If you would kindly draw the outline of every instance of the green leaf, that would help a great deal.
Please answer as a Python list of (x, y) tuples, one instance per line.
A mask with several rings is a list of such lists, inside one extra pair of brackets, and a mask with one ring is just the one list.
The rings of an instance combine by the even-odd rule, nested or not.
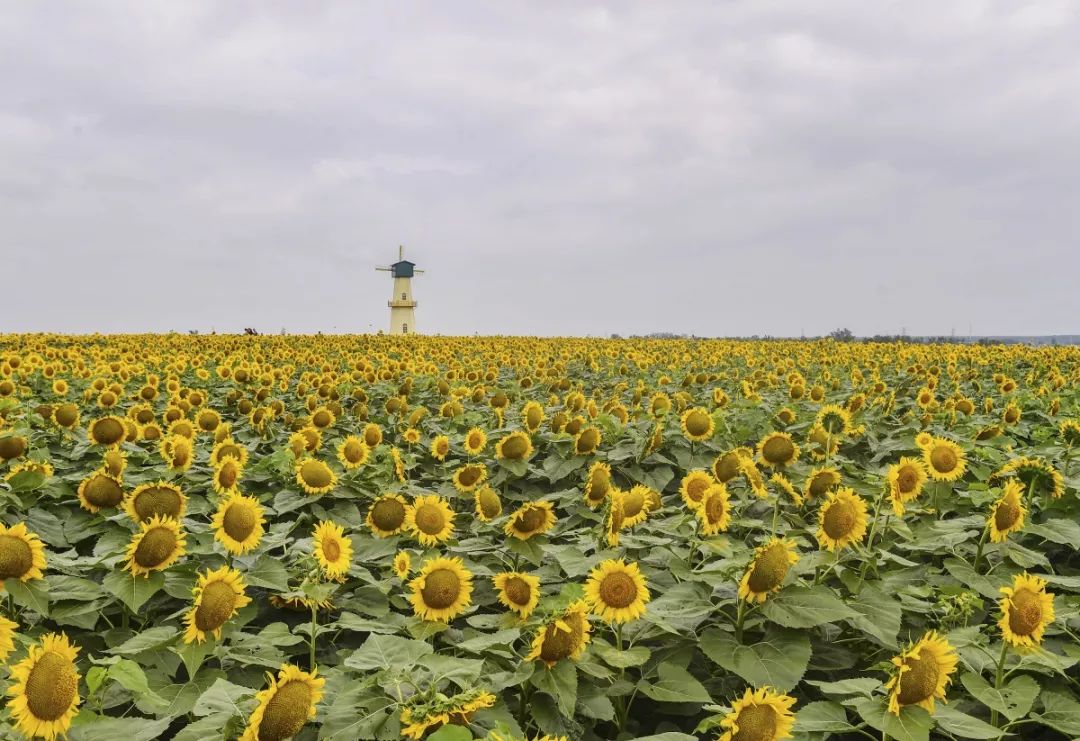
[(593, 653), (610, 666), (617, 668), (627, 668), (641, 665), (651, 657), (651, 650), (644, 646), (636, 646), (620, 651), (612, 645), (597, 641), (591, 644)]
[(732, 634), (711, 627), (700, 636), (700, 647), (707, 656), (720, 666), (735, 673), (756, 687), (771, 686), (782, 692), (787, 692), (796, 686), (805, 672), (811, 656), (810, 638), (804, 633), (791, 630), (779, 630), (768, 633), (760, 642), (740, 646)]
[(107, 591), (117, 597), (133, 612), (138, 612), (139, 608), (164, 586), (164, 575), (159, 571), (154, 572), (147, 576), (136, 576), (126, 571), (114, 570), (103, 578), (103, 585)]
[(219, 679), (201, 695), (191, 711), (197, 716), (203, 716), (220, 713), (235, 715), (241, 712), (237, 704), (241, 698), (255, 694), (255, 690), (235, 684), (224, 679)]
[(428, 737), (428, 741), (472, 741), (474, 738), (473, 734), (466, 728), (454, 725), (446, 725)]
[(172, 718), (153, 720), (135, 717), (117, 718), (97, 716), (82, 710), (76, 718), (68, 735), (69, 741), (115, 741), (120, 738), (126, 741), (154, 741), (162, 737), (167, 728), (171, 725)]
[(988, 707), (1001, 713), (1011, 720), (1016, 720), (1025, 716), (1031, 708), (1040, 688), (1037, 682), (1029, 676), (1023, 675), (1014, 678), (1004, 688), (994, 688), (980, 675), (969, 672), (961, 676), (961, 682), (971, 695)]
[(216, 642), (212, 637), (202, 642), (183, 643), (178, 647), (174, 647), (173, 650), (181, 659), (189, 677), (194, 677), (198, 671), (206, 657), (212, 653), (216, 647)]
[(761, 609), (762, 614), (775, 623), (788, 628), (808, 628), (848, 618), (857, 617), (858, 613), (850, 608), (830, 589), (824, 586), (805, 587), (801, 586), (792, 586), (784, 589), (766, 601)]
[(134, 636), (120, 645), (108, 650), (108, 653), (123, 655), (135, 655), (148, 650), (158, 648), (172, 641), (179, 633), (178, 629), (166, 626), (150, 628)]
[(855, 707), (858, 714), (869, 725), (897, 741), (928, 741), (929, 732), (933, 724), (933, 719), (925, 709), (915, 706), (902, 707), (899, 715), (895, 715), (888, 710), (888, 702), (885, 698), (862, 699), (856, 702)]
[(423, 656), (416, 664), (429, 670), (436, 680), (448, 680), (465, 690), (473, 686), (479, 678), (483, 670), (484, 659), (469, 659), (434, 653)]
[(830, 701), (820, 701), (811, 703), (799, 709), (796, 715), (795, 726), (799, 731), (807, 733), (824, 732), (824, 733), (843, 732), (851, 729), (853, 725), (848, 721), (846, 712), (843, 706), (836, 702)]
[(281, 592), (289, 592), (289, 575), (284, 565), (280, 560), (268, 555), (263, 555), (258, 558), (250, 570), (244, 573), (246, 583), (252, 586), (261, 587)]
[(858, 594), (848, 599), (847, 605), (858, 614), (846, 620), (854, 627), (873, 637), (889, 648), (898, 648), (897, 637), (901, 628), (902, 610), (900, 603), (877, 585), (865, 585)]
[(1042, 693), (1041, 698), (1043, 709), (1042, 713), (1033, 713), (1031, 717), (1040, 723), (1056, 730), (1070, 737), (1080, 737), (1080, 703), (1074, 697), (1067, 693), (1048, 689)]
[(572, 718), (577, 701), (578, 678), (576, 665), (570, 661), (561, 661), (550, 669), (538, 671), (532, 675), (531, 682), (539, 689), (554, 698), (559, 712), (567, 718)]
[(1051, 519), (1041, 524), (1030, 524), (1026, 526), (1024, 532), (1029, 533), (1061, 545), (1075, 546), (1080, 543), (1080, 524), (1074, 521), (1066, 519)]
[(364, 644), (343, 662), (345, 666), (362, 671), (375, 671), (388, 669), (407, 670), (416, 665), (421, 658), (434, 652), (434, 648), (427, 642), (403, 638), (398, 636), (371, 634)]
[(961, 712), (944, 703), (935, 705), (934, 717), (939, 727), (957, 737), (973, 739), (993, 739), (1002, 736), (1001, 730), (975, 717)]
[(50, 597), (44, 582), (38, 581), (21, 582), (16, 578), (9, 578), (4, 583), (4, 587), (18, 606), (33, 610), (43, 617), (48, 617)]
[(821, 692), (827, 695), (842, 696), (861, 695), (869, 697), (883, 684), (880, 680), (868, 677), (859, 677), (834, 682), (807, 680), (806, 684), (818, 687)]
[(660, 664), (657, 668), (659, 679), (651, 683), (643, 678), (638, 683), (638, 687), (643, 694), (659, 702), (673, 702), (710, 703), (712, 699), (703, 685), (684, 668), (665, 661)]
[(103, 666), (93, 666), (87, 672), (85, 679), (89, 694), (92, 695), (98, 690), (103, 683), (108, 673), (108, 668)]
[(144, 671), (138, 664), (129, 659), (120, 659), (108, 669), (108, 677), (119, 684), (139, 698), (148, 698), (157, 704), (168, 704), (159, 696), (150, 690)]

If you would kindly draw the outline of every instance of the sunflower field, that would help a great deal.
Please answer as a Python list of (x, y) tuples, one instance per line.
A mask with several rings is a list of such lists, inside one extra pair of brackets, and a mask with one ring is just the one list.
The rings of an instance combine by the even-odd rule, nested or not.
[(1080, 739), (1080, 460), (1080, 349), (1053, 347), (731, 341), (343, 336), (0, 336), (0, 738), (61, 738), (73, 741), (395, 739), (438, 741), (777, 741), (781, 739)]

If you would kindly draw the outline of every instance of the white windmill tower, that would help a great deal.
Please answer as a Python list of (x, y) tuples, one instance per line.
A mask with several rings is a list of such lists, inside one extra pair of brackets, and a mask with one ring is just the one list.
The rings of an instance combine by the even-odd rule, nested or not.
[(407, 334), (416, 332), (415, 309), (418, 303), (412, 299), (411, 281), (414, 276), (423, 274), (424, 270), (417, 270), (414, 263), (405, 259), (403, 246), (399, 246), (399, 257), (398, 261), (388, 266), (379, 266), (375, 270), (391, 272), (394, 282), (394, 286), (392, 295), (388, 305), (390, 309), (390, 334)]

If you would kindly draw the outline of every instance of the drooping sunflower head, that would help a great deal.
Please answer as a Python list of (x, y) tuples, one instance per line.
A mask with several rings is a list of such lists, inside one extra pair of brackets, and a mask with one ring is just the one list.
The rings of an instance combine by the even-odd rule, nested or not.
[(602, 439), (602, 435), (600, 429), (594, 426), (585, 426), (578, 431), (574, 438), (574, 453), (577, 455), (589, 455), (595, 453), (599, 447)]
[(799, 449), (789, 434), (782, 432), (772, 432), (764, 437), (759, 443), (757, 450), (758, 458), (764, 466), (774, 468), (783, 468), (795, 462), (799, 456)]
[(1027, 510), (1023, 503), (1024, 488), (1016, 479), (1010, 479), (1005, 484), (1002, 495), (992, 506), (988, 521), (991, 542), (998, 543), (1004, 542), (1010, 533), (1019, 531), (1023, 528)]
[(43, 578), (46, 561), (44, 546), (37, 534), (27, 529), (26, 524), (21, 522), (9, 527), (0, 522), (0, 592), (3, 592), (3, 581), (10, 579), (17, 579), (22, 582)]
[(541, 661), (550, 669), (560, 661), (566, 659), (577, 661), (582, 655), (590, 639), (591, 628), (588, 617), (589, 606), (585, 600), (578, 600), (561, 613), (555, 616), (541, 627), (534, 636), (530, 652), (526, 657), (525, 661)]
[(808, 451), (812, 459), (819, 461), (824, 460), (833, 456), (839, 451), (841, 437), (837, 435), (830, 435), (825, 429), (818, 425), (814, 425), (810, 430), (807, 437), (807, 444)]
[(474, 492), (474, 497), (475, 511), (477, 516), (481, 521), (488, 522), (501, 514), (502, 510), (502, 505), (501, 500), (497, 492), (491, 486), (483, 486)]
[(284, 741), (296, 735), (310, 719), (315, 717), (317, 704), (322, 698), (325, 679), (316, 676), (316, 671), (306, 672), (291, 664), (281, 666), (276, 678), (268, 672), (267, 679), (269, 686), (256, 695), (257, 706), (249, 718), (244, 732), (239, 741)]
[(424, 546), (434, 546), (453, 537), (455, 513), (447, 500), (437, 495), (418, 496), (405, 512), (404, 526)]
[(499, 602), (508, 609), (516, 613), (523, 619), (527, 619), (536, 607), (539, 601), (540, 593), (540, 582), (538, 578), (530, 574), (519, 572), (506, 572), (497, 574), (492, 578)]
[(805, 481), (803, 494), (806, 499), (812, 499), (824, 496), (834, 487), (841, 483), (841, 475), (838, 469), (831, 467), (819, 467), (813, 469)]
[(327, 464), (319, 459), (309, 457), (298, 460), (295, 465), (296, 481), (303, 491), (311, 495), (319, 495), (332, 491), (337, 484), (337, 476)]
[(400, 495), (395, 493), (387, 493), (376, 498), (368, 511), (366, 523), (376, 537), (390, 537), (397, 534), (403, 530), (405, 526), (408, 507), (406, 500)]
[(242, 555), (256, 548), (263, 534), (264, 512), (258, 500), (254, 497), (242, 495), (238, 492), (232, 492), (220, 502), (211, 523), (215, 538), (232, 555)]
[(1024, 573), (1014, 575), (1012, 587), (1003, 587), (1000, 591), (1004, 595), (999, 604), (1001, 615), (998, 625), (1002, 632), (1004, 640), (1011, 645), (1022, 650), (1034, 649), (1042, 643), (1045, 628), (1055, 620), (1053, 595), (1046, 591), (1046, 581), (1042, 578)]
[(768, 491), (761, 473), (752, 459), (746, 459), (744, 458), (740, 460), (740, 472), (753, 493), (760, 498), (767, 498)]
[(485, 432), (478, 427), (472, 427), (466, 434), (464, 442), (464, 447), (467, 454), (471, 456), (476, 456), (481, 454), (485, 449), (487, 442), (487, 436)]
[(940, 481), (953, 481), (962, 477), (966, 469), (966, 456), (962, 448), (954, 442), (945, 438), (934, 437), (929, 445), (923, 448), (923, 457), (928, 474), (932, 479)]
[(768, 595), (780, 589), (787, 575), (791, 565), (797, 563), (798, 559), (794, 542), (774, 537), (770, 541), (756, 549), (754, 556), (740, 582), (738, 594), (739, 598), (754, 602), (764, 602)]
[(703, 491), (701, 503), (695, 510), (696, 517), (698, 518), (700, 531), (704, 535), (711, 536), (727, 530), (731, 519), (730, 499), (727, 487), (723, 484), (713, 482)]
[(137, 523), (147, 522), (157, 516), (167, 517), (178, 521), (185, 515), (187, 504), (187, 498), (178, 485), (163, 481), (141, 484), (129, 494), (124, 501), (124, 508), (129, 517)]
[(412, 594), (410, 598), (416, 616), (424, 620), (448, 622), (462, 613), (471, 604), (472, 576), (460, 558), (438, 557), (425, 564), (418, 575), (409, 584)]
[(313, 553), (323, 572), (329, 579), (342, 581), (348, 572), (351, 565), (353, 550), (352, 541), (345, 535), (343, 527), (328, 521), (322, 521), (317, 524), (313, 534)]
[(200, 573), (192, 593), (193, 601), (192, 606), (185, 616), (186, 630), (184, 636), (185, 643), (204, 642), (210, 633), (216, 638), (220, 638), (222, 628), (238, 611), (252, 601), (246, 596), (244, 579), (242, 573), (227, 566), (223, 566), (218, 569)]
[(27, 737), (43, 737), (51, 740), (66, 735), (80, 703), (78, 688), (80, 676), (75, 663), (79, 649), (71, 643), (65, 634), (50, 633), (42, 636), (39, 642), (31, 646), (26, 657), (11, 668), (12, 685), (7, 692), (10, 697), (8, 707), (13, 725)]
[(686, 506), (691, 510), (696, 510), (701, 507), (707, 490), (718, 482), (705, 470), (693, 470), (684, 476), (680, 485), (680, 494)]
[(547, 501), (535, 501), (524, 504), (511, 514), (504, 528), (505, 534), (522, 540), (526, 540), (534, 536), (545, 532), (555, 525), (556, 519), (552, 504)]
[(644, 578), (637, 563), (611, 559), (603, 562), (593, 569), (585, 586), (585, 597), (593, 613), (608, 623), (625, 623), (641, 617), (646, 612), (646, 604), (650, 601), (651, 597)]
[(896, 670), (886, 687), (889, 691), (889, 711), (898, 716), (903, 707), (913, 705), (921, 707), (933, 714), (936, 699), (945, 700), (946, 690), (956, 669), (958, 658), (955, 650), (944, 637), (939, 636), (935, 631), (930, 631), (917, 642), (891, 660)]
[(584, 498), (587, 505), (594, 509), (600, 505), (608, 495), (612, 487), (610, 466), (606, 463), (597, 461), (591, 465), (587, 474), (584, 487)]
[(715, 422), (707, 410), (702, 407), (693, 407), (683, 412), (680, 422), (683, 435), (689, 440), (695, 442), (705, 441), (711, 438), (715, 431)]
[(866, 502), (849, 487), (842, 487), (829, 493), (819, 512), (817, 538), (822, 547), (830, 551), (844, 548), (854, 543), (861, 542), (866, 532), (867, 518)]
[(510, 433), (499, 440), (496, 445), (496, 457), (500, 459), (513, 460), (527, 460), (533, 454), (533, 447), (531, 439), (525, 432), (518, 430)]
[(834, 437), (843, 437), (851, 431), (852, 423), (851, 416), (846, 408), (834, 404), (828, 404), (821, 407), (815, 419), (815, 426), (821, 428), (825, 433)]
[(1061, 421), (1059, 428), (1059, 436), (1062, 442), (1067, 446), (1071, 447), (1080, 445), (1080, 420), (1070, 419)]
[(135, 576), (145, 576), (154, 571), (164, 570), (174, 563), (185, 552), (185, 541), (186, 537), (177, 520), (156, 515), (150, 521), (140, 523), (140, 531), (133, 536), (127, 550), (127, 562), (125, 569), (130, 571)]
[(721, 721), (722, 733), (716, 741), (779, 741), (790, 737), (796, 719), (790, 709), (797, 703), (795, 698), (776, 692), (767, 686), (755, 690), (747, 689), (742, 698), (735, 700), (732, 704), (731, 710)]
[(88, 439), (93, 444), (107, 446), (119, 445), (123, 442), (127, 434), (127, 429), (122, 418), (112, 415), (92, 420), (87, 429)]
[(467, 493), (472, 491), (486, 480), (487, 476), (487, 469), (485, 465), (474, 463), (469, 463), (460, 467), (454, 472), (452, 480), (455, 488), (462, 493)]
[(772, 475), (769, 480), (781, 492), (791, 499), (795, 506), (801, 507), (804, 502), (802, 495), (797, 491), (792, 483), (784, 474), (777, 472)]

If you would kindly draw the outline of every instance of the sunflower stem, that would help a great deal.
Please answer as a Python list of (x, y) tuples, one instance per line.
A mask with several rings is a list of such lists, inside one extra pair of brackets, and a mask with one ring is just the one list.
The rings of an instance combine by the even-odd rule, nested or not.
[(735, 628), (735, 636), (738, 643), (742, 644), (743, 629), (743, 625), (745, 617), (745, 608), (746, 600), (740, 599), (738, 603), (737, 614)]
[(771, 532), (772, 537), (776, 536), (779, 515), (780, 503), (780, 495), (777, 493), (775, 503), (774, 505), (772, 521)]
[(974, 572), (978, 573), (978, 568), (984, 549), (984, 547), (991, 529), (989, 522), (988, 522), (979, 541), (977, 551), (972, 566)]
[[(888, 486), (883, 486), (875, 507), (875, 515), (867, 541), (867, 552), (872, 556), (876, 571), (877, 552), (873, 549), (875, 536), (877, 532), (881, 510), (888, 490)], [(870, 559), (865, 559), (860, 567), (859, 579), (854, 592), (857, 595), (861, 590), (862, 585), (864, 581), (867, 569), (870, 564)]]
[[(1004, 666), (1007, 655), (1007, 650), (1008, 646), (1007, 642), (1003, 640), (1001, 650), (997, 664), (995, 680), (995, 689), (1000, 689), (1004, 678)], [(991, 715), (991, 725), (998, 727), (998, 710), (992, 710)]]
[(311, 608), (311, 629), (309, 639), (309, 671), (315, 671), (316, 667), (316, 633), (318, 625), (317, 618), (317, 604), (313, 601)]

